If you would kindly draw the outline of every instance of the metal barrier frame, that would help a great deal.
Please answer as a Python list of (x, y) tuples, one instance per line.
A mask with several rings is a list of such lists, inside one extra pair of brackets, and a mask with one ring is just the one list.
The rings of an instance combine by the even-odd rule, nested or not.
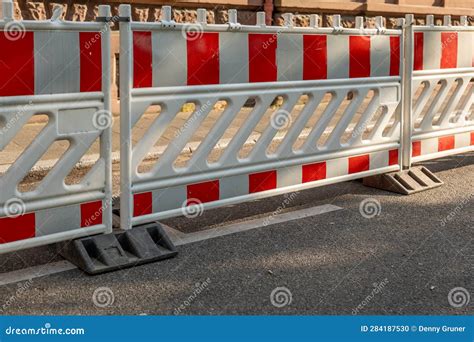
[[(102, 69), (102, 83), (100, 92), (92, 92), (44, 95), (0, 97), (0, 105), (3, 110), (19, 105), (31, 103), (31, 108), (27, 111), (34, 113), (40, 111), (53, 112), (59, 109), (101, 108), (111, 121), (112, 119), (110, 110), (111, 106), (110, 48), (110, 29), (108, 23), (80, 22), (72, 22), (60, 20), (61, 6), (56, 8), (52, 20), (36, 21), (14, 21), (13, 16), (13, 6), (12, 1), (3, 1), (3, 18), (0, 22), (0, 28), (2, 32), (8, 23), (18, 23), (27, 31), (59, 31), (98, 32), (102, 37), (101, 55)], [(19, 250), (101, 233), (107, 233), (112, 231), (112, 185), (111, 146), (112, 132), (110, 126), (100, 130), (100, 160), (103, 168), (104, 180), (102, 191), (89, 191), (85, 189), (81, 189), (81, 185), (69, 187), (70, 194), (41, 198), (41, 192), (34, 191), (25, 197), (16, 190), (18, 196), (21, 200), (25, 199), (24, 203), (25, 207), (23, 215), (40, 210), (55, 210), (71, 205), (93, 201), (102, 201), (102, 223), (87, 227), (70, 230), (65, 226), (63, 231), (41, 236), (0, 244), (0, 254)], [(110, 6), (100, 5), (99, 10), (99, 16), (110, 17), (111, 13)], [(0, 209), (0, 216), (4, 218), (8, 217), (3, 202)]]

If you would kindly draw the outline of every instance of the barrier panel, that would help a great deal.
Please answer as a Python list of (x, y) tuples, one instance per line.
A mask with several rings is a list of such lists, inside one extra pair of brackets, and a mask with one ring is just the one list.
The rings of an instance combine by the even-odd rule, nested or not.
[[(387, 172), (400, 170), (400, 120), (402, 97), (400, 71), (403, 67), (402, 30), (384, 28), (380, 16), (374, 29), (365, 28), (361, 16), (356, 19), (356, 29), (341, 28), (339, 16), (334, 16), (333, 27), (317, 27), (318, 16), (311, 16), (311, 28), (292, 27), (292, 15), (286, 14), (284, 27), (265, 26), (263, 13), (258, 13), (256, 26), (239, 25), (236, 10), (229, 10), (229, 23), (225, 25), (207, 25), (205, 10), (198, 10), (198, 22), (194, 24), (178, 24), (171, 20), (171, 7), (163, 6), (162, 21), (157, 23), (120, 22), (121, 135), (123, 139), (121, 153), (121, 227), (126, 229), (138, 224), (186, 213), (192, 214), (200, 210)], [(155, 120), (141, 127), (144, 131), (139, 138), (131, 134), (149, 108), (160, 108)], [(159, 139), (169, 139), (158, 157), (143, 164)], [(246, 144), (264, 117), (270, 117), (252, 147)], [(191, 104), (193, 110), (189, 117), (177, 124), (175, 120), (184, 107)], [(235, 129), (222, 150), (217, 148), (228, 129)], [(206, 123), (220, 103), (225, 103), (225, 108), (218, 117)], [(130, 17), (130, 5), (120, 5), (120, 17)], [(186, 162), (179, 157), (194, 142), (194, 148)], [(208, 125), (206, 134), (193, 142), (202, 125)], [(250, 113), (236, 124), (235, 119), (247, 108)], [(295, 114), (294, 110), (303, 97), (303, 108)], [(163, 135), (168, 128), (175, 132), (171, 137)], [(284, 103), (275, 106), (279, 98)]]
[[(111, 188), (111, 148), (110, 77), (110, 46), (109, 27), (107, 23), (90, 23), (68, 22), (61, 20), (61, 7), (55, 7), (52, 20), (38, 21), (14, 21), (12, 2), (3, 2), (3, 18), (0, 22), (0, 148), (0, 157), (6, 157), (8, 147), (26, 124), (41, 115), (48, 121), (23, 151), (0, 176), (0, 253), (111, 231), (112, 227)], [(33, 187), (28, 183), (21, 183), (26, 177), (31, 177), (34, 183), (36, 176), (29, 171), (36, 171), (37, 162), (58, 142), (68, 147), (41, 181)], [(100, 156), (90, 170), (77, 181), (66, 182), (67, 177), (94, 143), (100, 144)], [(99, 16), (110, 17), (110, 6), (99, 6)]]
[(474, 114), (473, 110), (474, 96), (474, 26), (468, 26), (467, 17), (461, 17), (460, 25), (452, 26), (450, 16), (445, 16), (443, 26), (435, 26), (433, 16), (427, 16), (427, 26), (421, 26), (414, 25), (413, 16), (409, 15), (406, 19), (407, 27), (406, 45), (407, 57), (408, 72), (406, 116), (410, 134), (410, 141), (406, 141), (407, 156), (405, 164), (409, 167), (411, 163), (474, 150)]

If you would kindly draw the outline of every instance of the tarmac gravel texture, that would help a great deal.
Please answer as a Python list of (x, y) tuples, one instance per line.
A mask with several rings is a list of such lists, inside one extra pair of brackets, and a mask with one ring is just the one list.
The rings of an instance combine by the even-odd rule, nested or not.
[[(179, 255), (173, 259), (92, 277), (84, 274), (78, 269), (0, 287), (0, 310), (5, 314), (63, 315), (68, 314), (104, 315), (115, 314), (154, 314), (165, 315), (182, 314), (289, 314), (320, 315), (383, 314), (472, 315), (474, 311), (474, 153), (424, 163), (446, 183), (441, 187), (407, 197), (365, 187), (360, 182), (354, 181), (299, 192), (282, 210), (284, 195), (206, 212), (194, 220), (179, 218), (166, 220), (166, 224), (185, 232), (197, 231), (255, 216), (270, 216), (276, 210), (290, 211), (325, 204), (339, 205), (343, 210), (269, 226), (178, 247)], [(59, 259), (50, 247), (3, 255), (0, 270), (4, 272)], [(472, 299), (457, 309), (448, 302), (449, 291), (462, 286)], [(376, 212), (361, 212), (361, 203), (375, 203)], [(270, 295), (280, 290), (280, 299)]]

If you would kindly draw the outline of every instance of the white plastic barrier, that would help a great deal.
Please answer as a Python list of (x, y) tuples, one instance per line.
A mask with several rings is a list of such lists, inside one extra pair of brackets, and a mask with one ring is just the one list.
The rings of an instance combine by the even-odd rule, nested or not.
[[(377, 29), (365, 29), (362, 17), (356, 19), (356, 29), (341, 28), (339, 16), (335, 16), (333, 27), (317, 27), (318, 16), (311, 16), (311, 28), (293, 27), (291, 14), (285, 15), (286, 27), (269, 27), (264, 25), (264, 13), (258, 13), (256, 26), (239, 25), (236, 10), (229, 11), (229, 23), (225, 25), (206, 25), (206, 11), (198, 9), (198, 22), (194, 24), (178, 24), (171, 20), (171, 7), (165, 6), (162, 11), (162, 21), (157, 23), (121, 22), (120, 29), (121, 42), (120, 75), (122, 149), (121, 154), (121, 227), (127, 229), (134, 225), (198, 210), (329, 184), (386, 172), (399, 170), (401, 82), (402, 58), (401, 30), (388, 30), (383, 27), (382, 18), (377, 17)], [(187, 102), (196, 107), (186, 122), (175, 128), (177, 133), (149, 168), (145, 170), (138, 168)], [(177, 164), (180, 154), (219, 101), (225, 102), (227, 106), (184, 165)], [(254, 108), (232, 137), (218, 160), (211, 157), (214, 148), (248, 100), (256, 102)], [(264, 130), (247, 156), (238, 156), (251, 134), (277, 97), (283, 98), (283, 105), (274, 111)], [(161, 113), (149, 126), (138, 141), (132, 143), (132, 130), (150, 106), (160, 106)], [(299, 148), (294, 145), (317, 108), (329, 95), (330, 101), (319, 119), (312, 127)], [(303, 95), (308, 99), (298, 116), (290, 120), (290, 113)], [(120, 5), (120, 17), (130, 17), (130, 5)], [(275, 151), (269, 151), (277, 136), (286, 131)], [(342, 112), (338, 110), (348, 97), (352, 100)], [(370, 94), (374, 95), (367, 104), (364, 99)]]
[[(6, 155), (6, 148), (34, 115), (46, 115), (48, 122), (22, 153), (0, 176), (0, 254), (21, 249), (99, 233), (110, 232), (112, 228), (111, 187), (111, 151), (110, 74), (110, 31), (107, 23), (90, 23), (68, 22), (61, 20), (61, 7), (56, 7), (52, 19), (43, 21), (13, 21), (12, 2), (3, 2), (3, 19), (0, 24), (0, 158)], [(53, 144), (59, 140), (70, 145), (40, 183), (33, 189), (19, 187), (21, 182)], [(100, 156), (88, 173), (76, 184), (66, 184), (65, 179), (98, 138), (100, 145)], [(99, 15), (110, 18), (110, 6), (99, 6)]]
[(468, 26), (467, 17), (461, 17), (461, 24), (456, 26), (452, 26), (450, 16), (445, 16), (443, 26), (435, 26), (433, 16), (427, 16), (427, 26), (418, 26), (413, 24), (413, 15), (406, 17), (407, 31), (405, 43), (407, 52), (407, 96), (406, 115), (410, 140), (406, 142), (405, 147), (407, 151), (406, 164), (408, 168), (411, 163), (474, 150), (474, 26)]

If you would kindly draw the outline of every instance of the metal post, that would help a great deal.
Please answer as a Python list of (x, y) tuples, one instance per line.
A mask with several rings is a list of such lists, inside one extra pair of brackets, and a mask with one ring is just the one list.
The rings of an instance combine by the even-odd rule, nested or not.
[[(105, 22), (102, 32), (102, 72), (102, 88), (104, 99), (104, 110), (110, 117), (111, 126), (106, 128), (102, 133), (101, 154), (105, 161), (105, 194), (106, 204), (103, 212), (104, 222), (109, 229), (110, 233), (112, 230), (112, 179), (112, 162), (111, 158), (112, 150), (112, 133), (113, 115), (111, 111), (111, 77), (112, 73), (111, 66), (111, 32), (108, 22)], [(111, 17), (111, 8), (107, 5), (100, 5), (98, 11), (99, 17), (103, 17), (107, 18)]]
[[(131, 155), (131, 105), (132, 73), (132, 59), (131, 55), (132, 43), (132, 34), (130, 22), (120, 21), (120, 108), (121, 112), (120, 119), (120, 150), (121, 156), (120, 161), (121, 183), (120, 218), (121, 229), (132, 229), (133, 205), (133, 199), (131, 179), (132, 170)], [(131, 6), (126, 4), (119, 5), (119, 16), (131, 19)]]
[(405, 22), (402, 28), (404, 45), (401, 54), (403, 57), (402, 80), (401, 123), (401, 161), (402, 169), (406, 170), (411, 167), (412, 141), (412, 82), (413, 74), (414, 52), (414, 32), (413, 34), (414, 17), (411, 13), (405, 16)]

